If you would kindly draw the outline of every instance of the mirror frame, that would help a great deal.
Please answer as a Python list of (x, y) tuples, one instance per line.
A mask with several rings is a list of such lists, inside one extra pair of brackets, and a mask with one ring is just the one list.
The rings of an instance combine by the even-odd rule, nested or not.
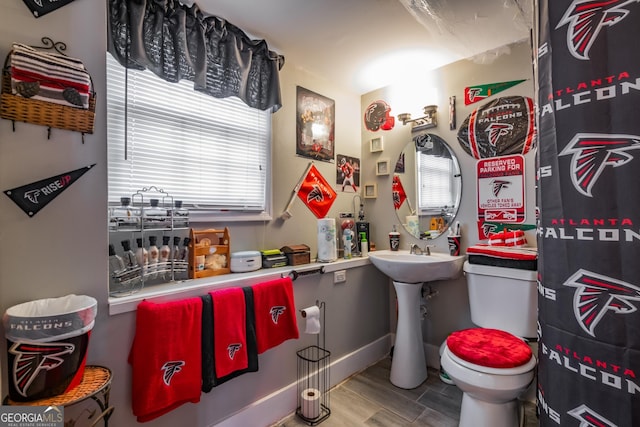
[[(392, 199), (396, 216), (399, 222), (409, 234), (420, 240), (430, 240), (435, 239), (446, 233), (447, 228), (451, 227), (458, 213), (462, 196), (462, 179), (460, 163), (456, 154), (449, 145), (441, 136), (430, 133), (412, 134), (412, 138), (399, 155), (393, 174), (392, 187)], [(417, 189), (418, 185), (417, 156), (410, 156), (411, 153), (446, 150), (446, 157), (451, 158), (453, 165), (452, 185), (457, 188), (457, 193), (452, 194), (453, 206), (446, 205), (441, 208), (441, 213), (435, 214), (419, 213), (420, 207), (412, 203), (418, 203), (418, 196)], [(397, 198), (394, 181), (396, 176), (401, 177), (409, 172), (409, 168), (413, 169), (413, 182), (409, 182), (411, 177), (400, 180), (402, 186), (410, 189), (406, 191), (407, 199), (396, 208)], [(401, 214), (404, 210), (407, 214)]]

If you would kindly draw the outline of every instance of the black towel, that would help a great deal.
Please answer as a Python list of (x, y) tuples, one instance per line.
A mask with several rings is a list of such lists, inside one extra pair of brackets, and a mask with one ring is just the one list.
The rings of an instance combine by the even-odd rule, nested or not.
[(258, 358), (253, 297), (253, 291), (251, 287), (244, 287), (243, 290), (245, 298), (246, 322), (246, 340), (248, 355), (248, 368), (236, 371), (220, 378), (216, 378), (215, 371), (213, 329), (213, 304), (211, 294), (201, 296), (203, 302), (202, 317), (202, 391), (206, 393), (210, 392), (212, 388), (222, 384), (227, 381), (245, 373), (259, 371)]

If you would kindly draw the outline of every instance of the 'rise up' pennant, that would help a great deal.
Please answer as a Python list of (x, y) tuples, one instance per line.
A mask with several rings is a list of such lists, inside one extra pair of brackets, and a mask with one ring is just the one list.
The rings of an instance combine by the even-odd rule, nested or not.
[(68, 4), (75, 0), (22, 0), (36, 18), (43, 16)]
[(20, 207), (28, 216), (32, 217), (65, 190), (85, 173), (92, 168), (95, 164), (78, 169), (9, 190), (3, 192)]
[(464, 89), (464, 93), (465, 105), (469, 105), (480, 101), (514, 86), (525, 81), (525, 79), (503, 82), (471, 86)]

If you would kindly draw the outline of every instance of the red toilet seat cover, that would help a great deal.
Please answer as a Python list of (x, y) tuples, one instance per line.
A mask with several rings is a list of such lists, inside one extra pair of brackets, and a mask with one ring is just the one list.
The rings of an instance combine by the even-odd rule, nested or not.
[(531, 359), (532, 351), (524, 341), (509, 333), (501, 330), (482, 328), (473, 328), (454, 332), (447, 339), (447, 346), (452, 353), (458, 357), (466, 361), (477, 365), (494, 368), (514, 368), (525, 364)]

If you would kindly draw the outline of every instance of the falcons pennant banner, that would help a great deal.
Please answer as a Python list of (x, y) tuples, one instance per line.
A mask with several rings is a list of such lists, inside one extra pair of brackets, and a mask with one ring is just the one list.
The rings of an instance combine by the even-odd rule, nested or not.
[(12, 189), (3, 192), (29, 216), (32, 217), (70, 186), (95, 165), (95, 164), (68, 172)]
[(75, 0), (22, 0), (36, 18), (41, 17), (70, 3)]
[(407, 198), (407, 196), (399, 176), (394, 174), (392, 185), (392, 194), (394, 206), (397, 211), (402, 205)]
[(314, 213), (317, 218), (325, 218), (336, 198), (337, 194), (331, 186), (317, 169), (315, 165), (311, 165), (306, 175), (300, 185), (297, 195), (310, 210)]
[(640, 56), (635, 45), (640, 38), (640, 0), (587, 1), (583, 0), (539, 0), (538, 7), (540, 22), (537, 52), (537, 100), (539, 143), (537, 158), (539, 278), (538, 285), (539, 355), (537, 392), (540, 426), (586, 427), (591, 426), (622, 427), (640, 426), (640, 262), (640, 192), (636, 189), (640, 178), (640, 121), (637, 113), (640, 109)]

